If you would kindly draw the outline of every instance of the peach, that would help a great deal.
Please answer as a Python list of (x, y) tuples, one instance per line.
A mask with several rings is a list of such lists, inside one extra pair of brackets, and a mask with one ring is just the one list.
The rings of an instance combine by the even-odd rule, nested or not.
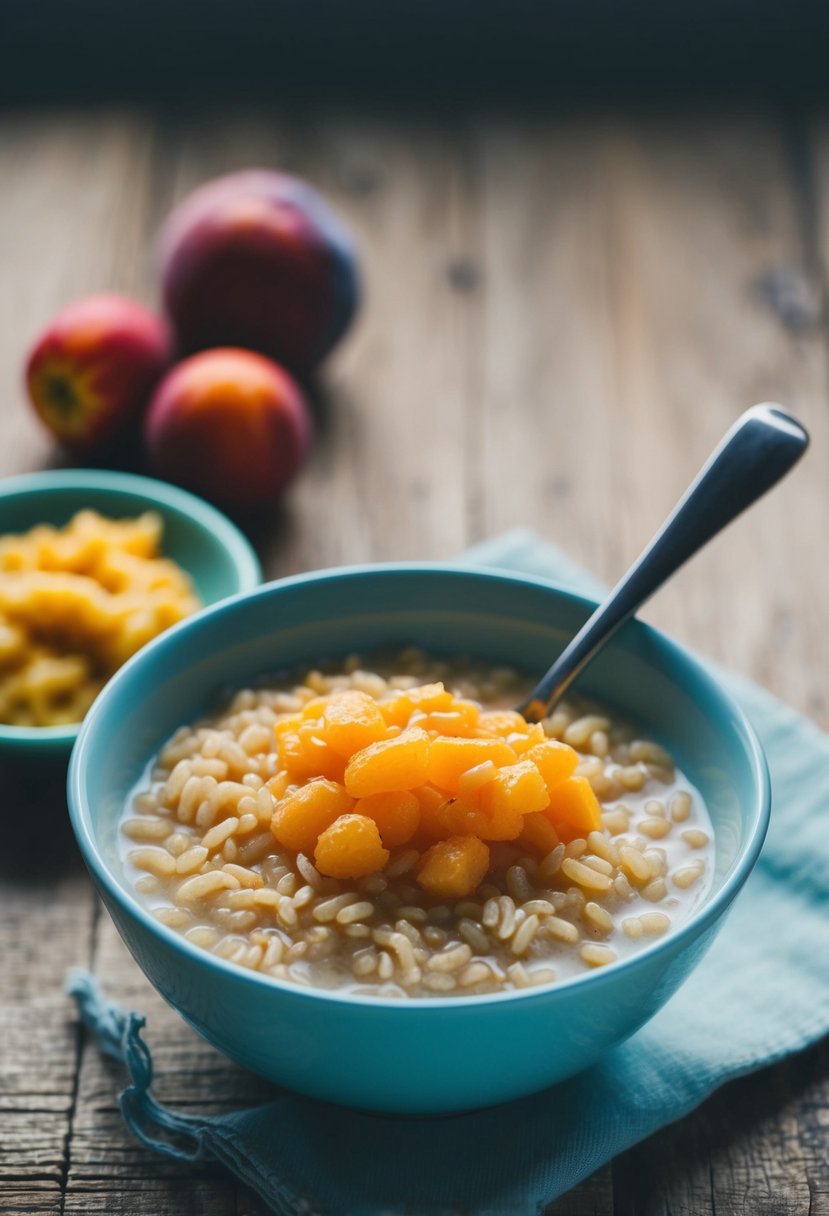
[(136, 439), (140, 419), (154, 387), (171, 361), (172, 345), (168, 325), (139, 304), (116, 294), (101, 294), (75, 301), (59, 312), (29, 352), (25, 373), (29, 396), (40, 418), (65, 446), (83, 455), (111, 451)]
[(474, 836), (453, 836), (440, 841), (429, 849), (423, 857), (417, 875), (417, 881), (427, 892), (439, 898), (461, 899), (472, 894), (480, 884), (490, 865), (490, 853), (486, 843)]
[(299, 373), (312, 370), (346, 331), (357, 308), (359, 291), (356, 253), (350, 235), (319, 194), (303, 181), (267, 169), (243, 171), (206, 183), (184, 200), (170, 217), (161, 237), (161, 268), (165, 304), (183, 349), (191, 351), (219, 345), (236, 345), (262, 351)]
[(228, 348), (203, 352), (182, 361), (165, 377), (154, 394), (145, 421), (145, 439), (154, 471), (233, 511), (244, 512), (273, 502), (298, 470), (309, 447), (311, 435), (310, 415), (303, 393), (291, 377), (273, 361), (250, 351)]

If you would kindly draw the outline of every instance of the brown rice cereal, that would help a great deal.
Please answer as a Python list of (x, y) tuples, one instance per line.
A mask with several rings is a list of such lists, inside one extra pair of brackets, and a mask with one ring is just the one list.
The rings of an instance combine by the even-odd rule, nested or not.
[[(454, 901), (420, 888), (417, 877), (425, 843), (417, 837), (389, 850), (386, 864), (360, 879), (339, 879), (322, 874), (309, 853), (280, 844), (269, 827), (276, 805), (299, 786), (273, 792), (266, 784), (277, 776), (276, 725), (337, 689), (358, 689), (381, 703), (397, 693), (441, 680), (459, 697), (490, 710), (514, 706), (524, 689), (516, 672), (463, 662), (438, 662), (410, 649), (369, 671), (356, 655), (338, 667), (235, 693), (221, 713), (178, 730), (146, 772), (122, 821), (121, 848), (127, 875), (157, 919), (194, 944), (240, 966), (296, 984), (395, 998), (481, 995), (552, 983), (610, 964), (648, 946), (699, 906), (710, 884), (714, 849), (711, 823), (701, 799), (660, 745), (640, 737), (605, 711), (574, 700), (562, 703), (542, 725), (545, 737), (566, 742), (580, 752), (580, 769), (600, 799), (602, 827), (569, 839), (546, 838), (547, 848), (534, 851), (521, 841), (489, 841), (489, 867), (475, 891)], [(493, 777), (486, 765), (467, 771), (464, 794), (480, 789)]]

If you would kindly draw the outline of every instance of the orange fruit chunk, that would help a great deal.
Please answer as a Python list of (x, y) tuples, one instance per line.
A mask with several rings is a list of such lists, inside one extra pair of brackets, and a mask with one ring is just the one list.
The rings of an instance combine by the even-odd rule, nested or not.
[(559, 837), (552, 823), (544, 812), (535, 812), (524, 815), (520, 837), (521, 843), (528, 845), (540, 854), (545, 856), (555, 848), (560, 842)]
[(383, 869), (389, 859), (389, 851), (383, 846), (377, 824), (373, 819), (365, 815), (349, 813), (342, 815), (321, 832), (314, 851), (315, 864), (320, 873), (336, 879), (355, 879), (367, 876)]
[(266, 783), (269, 790), (273, 796), (278, 802), (285, 794), (290, 783), (291, 785), (287, 771), (283, 770), (279, 772)]
[(435, 810), (432, 821), (435, 826), (434, 834), (439, 840), (454, 836), (475, 836), (483, 838), (488, 821), (486, 816), (482, 811), (479, 802), (474, 793), (467, 797), (457, 795), (447, 797), (441, 806)]
[(420, 823), (421, 813), (418, 797), (411, 791), (392, 791), (372, 795), (359, 799), (353, 809), (354, 814), (366, 816), (374, 820), (377, 825), (383, 845), (387, 848), (393, 848), (408, 842), (415, 833)]
[(432, 710), (417, 724), (422, 728), (442, 736), (459, 737), (473, 737), (476, 733), (479, 716), (479, 707), (472, 701), (456, 699), (448, 710)]
[(429, 754), (428, 778), (434, 784), (452, 793), (458, 792), (461, 777), (464, 773), (488, 760), (499, 766), (512, 764), (515, 760), (515, 753), (504, 741), (495, 739), (439, 737), (433, 740)]
[(430, 737), (425, 731), (415, 728), (403, 731), (398, 737), (376, 742), (355, 753), (348, 762), (345, 772), (345, 787), (355, 797), (364, 797), (378, 793), (413, 789), (427, 781), (428, 772)]
[(340, 756), (347, 760), (356, 752), (386, 737), (386, 723), (376, 701), (367, 694), (356, 689), (337, 691), (329, 698), (322, 715), (322, 736), (325, 742)]
[(587, 836), (592, 830), (600, 830), (602, 826), (600, 804), (587, 778), (574, 776), (562, 782), (555, 787), (546, 815), (558, 830), (560, 825), (565, 829), (574, 829), (579, 836)]
[(443, 684), (439, 682), (434, 684), (420, 686), (398, 692), (391, 696), (384, 696), (378, 703), (378, 708), (387, 724), (404, 728), (408, 725), (413, 714), (422, 714), (427, 717), (433, 712), (463, 712), (461, 707), (472, 703), (456, 701), (450, 691), (446, 690)]
[(406, 690), (404, 695), (414, 707), (427, 714), (436, 711), (445, 711), (453, 709), (455, 699), (450, 691), (446, 690), (442, 682), (431, 683)]
[(490, 857), (487, 845), (475, 836), (455, 836), (438, 842), (424, 854), (417, 876), (417, 881), (427, 892), (438, 897), (459, 899), (471, 894), (477, 889), (488, 869)]
[(492, 760), (488, 759), (462, 773), (458, 782), (458, 792), (463, 796), (474, 792), (490, 782), (495, 776), (498, 770)]
[(294, 729), (292, 724), (277, 723), (276, 745), (279, 768), (287, 771), (292, 782), (297, 784), (316, 777), (325, 777), (341, 783), (346, 762), (324, 742), (319, 733), (319, 723), (309, 719)]
[(439, 826), (439, 834), (442, 838), (467, 835), (494, 841), (513, 840), (521, 833), (523, 817), (518, 807), (502, 808), (496, 813), (484, 807), (478, 791), (469, 794), (450, 797), (435, 813), (434, 820)]
[(406, 727), (413, 711), (414, 706), (403, 691), (392, 696), (387, 696), (378, 702), (378, 708), (388, 726), (396, 726), (402, 729)]
[(499, 737), (504, 737), (511, 733), (528, 733), (531, 725), (517, 711), (509, 709), (483, 711), (479, 714), (478, 730), (483, 734)]
[(539, 770), (545, 782), (551, 799), (554, 791), (561, 782), (572, 776), (579, 762), (578, 753), (568, 745), (552, 739), (548, 739), (531, 747), (526, 753), (525, 758), (531, 760)]
[(516, 812), (521, 816), (542, 810), (549, 805), (549, 796), (546, 784), (536, 765), (530, 759), (523, 759), (513, 764), (502, 767), (490, 783), (483, 787), (479, 794), (482, 808), (494, 821), (501, 817), (507, 817)]
[(311, 852), (319, 835), (339, 817), (351, 810), (354, 800), (341, 784), (321, 778), (312, 781), (283, 797), (277, 804), (271, 820), (271, 830), (278, 841), (286, 847), (299, 852)]
[(418, 837), (426, 841), (436, 841), (446, 834), (441, 814), (441, 810), (450, 796), (445, 792), (429, 784), (424, 784), (413, 791), (418, 800), (420, 809), (420, 821), (418, 831)]
[(545, 743), (546, 737), (543, 728), (539, 723), (531, 725), (526, 734), (519, 732), (509, 732), (508, 742), (518, 756), (524, 756), (532, 747)]

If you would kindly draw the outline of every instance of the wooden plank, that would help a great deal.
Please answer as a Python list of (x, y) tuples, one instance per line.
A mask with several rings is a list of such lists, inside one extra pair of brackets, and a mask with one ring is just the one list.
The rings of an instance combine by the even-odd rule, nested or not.
[(829, 641), (818, 625), (825, 577), (802, 540), (805, 522), (820, 535), (827, 525), (825, 357), (816, 308), (809, 324), (785, 325), (767, 284), (785, 271), (807, 299), (821, 299), (812, 268), (803, 264), (798, 202), (787, 175), (787, 151), (776, 128), (759, 120), (599, 121), (489, 127), (481, 141), (486, 185), (483, 209), (487, 289), (484, 312), (483, 424), (489, 484), (501, 487), (486, 499), (483, 532), (530, 523), (610, 581), (643, 545), (734, 417), (755, 400), (778, 398), (797, 409), (814, 432), (814, 449), (797, 475), (707, 550), (653, 602), (644, 615), (681, 639), (761, 680), (808, 713), (826, 709), (811, 673), (829, 661)]
[[(354, 338), (331, 365), (326, 417), (330, 430), (324, 433), (317, 465), (297, 488), (297, 513), (303, 520), (301, 561), (320, 565), (345, 561), (449, 558), (462, 550), (468, 542), (466, 507), (468, 484), (476, 477), (465, 456), (477, 296), (457, 269), (467, 264), (467, 251), (474, 238), (473, 183), (463, 141), (452, 123), (440, 128), (415, 122), (344, 124), (327, 122), (314, 145), (303, 142), (303, 158), (289, 163), (322, 185), (356, 231), (365, 277), (365, 307)], [(343, 529), (331, 535), (331, 501), (345, 504)], [(331, 499), (319, 490), (331, 485)]]
[(618, 1160), (613, 1167), (617, 1193), (626, 1197), (624, 1210), (635, 1216), (674, 1216), (714, 1211), (720, 1216), (824, 1216), (829, 1208), (829, 1172), (826, 1165), (826, 1154), (829, 1101), (829, 1050), (825, 1043), (786, 1063), (724, 1088), (707, 1103), (696, 1116), (672, 1126)]
[(480, 349), (479, 462), (486, 493), (482, 494), (477, 532), (484, 537), (515, 526), (532, 527), (567, 548), (575, 558), (603, 574), (609, 572), (617, 546), (618, 513), (613, 509), (607, 477), (607, 454), (615, 449), (617, 422), (611, 406), (613, 377), (608, 274), (602, 239), (602, 194), (595, 147), (601, 127), (503, 119), (476, 129), (476, 150), (482, 179), (481, 240), (485, 284)]
[(813, 452), (794, 477), (720, 538), (655, 600), (647, 615), (682, 639), (757, 679), (800, 708), (814, 710), (813, 663), (827, 660), (826, 640), (810, 617), (810, 601), (820, 601), (824, 580), (800, 542), (805, 527), (823, 529), (829, 505), (822, 491), (827, 473), (824, 345), (816, 323), (793, 330), (785, 325), (763, 285), (784, 271), (810, 291), (813, 268), (805, 263), (799, 201), (788, 174), (788, 150), (779, 132), (761, 122), (658, 128), (639, 146), (637, 168), (626, 178), (628, 245), (639, 251), (627, 306), (640, 332), (650, 335), (648, 356), (635, 392), (637, 452), (625, 452), (635, 464), (619, 498), (629, 503), (630, 519), (643, 517), (658, 485), (657, 519), (733, 416), (755, 399), (779, 399), (795, 407), (814, 434)]
[[(0, 1194), (26, 1194), (27, 1212), (58, 1212), (65, 1167), (65, 1150), (74, 1098), (78, 1047), (78, 1028), (68, 1019), (62, 989), (66, 959), (86, 963), (90, 958), (93, 902), (54, 782), (39, 794), (20, 774), (5, 768), (0, 774), (4, 790), (4, 846), (0, 859), (0, 883), (3, 893), (3, 915), (0, 924), (0, 956), (4, 960), (0, 991), (0, 1042), (3, 1048), (0, 1076)], [(32, 829), (33, 821), (47, 825), (47, 831)]]
[[(3, 897), (0, 942), (3, 971), (0, 992), (0, 1041), (3, 1049), (0, 1107), (0, 1209), (11, 1212), (59, 1212), (67, 1168), (67, 1150), (76, 1097), (79, 1030), (68, 1014), (62, 984), (68, 963), (90, 963), (95, 909), (91, 889), (65, 818), (64, 771), (2, 767), (4, 842), (0, 863)], [(132, 272), (142, 224), (140, 183), (147, 144), (141, 124), (125, 116), (5, 116), (0, 122), (0, 196), (3, 212), (0, 253), (7, 289), (0, 296), (0, 381), (4, 390), (0, 474), (26, 471), (54, 460), (52, 449), (24, 400), (20, 381), (23, 351), (52, 312), (75, 295), (103, 288), (125, 286)]]

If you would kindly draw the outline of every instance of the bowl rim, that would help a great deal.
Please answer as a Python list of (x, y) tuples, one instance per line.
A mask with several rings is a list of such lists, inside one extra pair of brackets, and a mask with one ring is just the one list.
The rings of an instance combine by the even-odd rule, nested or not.
[[(206, 501), (181, 488), (154, 478), (126, 472), (72, 467), (68, 469), (42, 470), (0, 479), (0, 502), (9, 499), (44, 498), (53, 493), (96, 491), (145, 499), (148, 511), (154, 505), (163, 507), (172, 514), (189, 517), (204, 532), (208, 532), (218, 541), (230, 558), (236, 571), (238, 589), (233, 596), (253, 590), (262, 583), (262, 570), (258, 559), (249, 541), (229, 518)], [(0, 751), (12, 747), (20, 751), (48, 749), (55, 752), (66, 751), (73, 745), (80, 731), (80, 723), (56, 726), (31, 727), (0, 723)]]
[(260, 990), (281, 992), (290, 997), (372, 1009), (427, 1010), (473, 1008), (516, 1001), (546, 1000), (589, 983), (594, 989), (647, 966), (656, 956), (672, 954), (684, 940), (699, 936), (724, 913), (754, 868), (768, 829), (771, 806), (771, 784), (766, 757), (755, 731), (743, 710), (691, 652), (636, 617), (623, 628), (641, 631), (665, 653), (671, 666), (690, 668), (709, 696), (724, 708), (743, 740), (754, 783), (755, 800), (747, 819), (749, 839), (719, 891), (695, 909), (682, 925), (634, 953), (605, 967), (531, 988), (477, 995), (422, 997), (409, 1000), (299, 985), (237, 966), (208, 952), (155, 919), (134, 894), (120, 885), (101, 855), (92, 831), (84, 780), (93, 734), (118, 684), (165, 647), (174, 647), (180, 633), (193, 627), (203, 627), (213, 616), (220, 616), (253, 599), (273, 596), (295, 587), (374, 575), (450, 575), (514, 585), (516, 589), (535, 588), (549, 592), (590, 613), (598, 601), (556, 584), (553, 580), (501, 569), (432, 562), (393, 562), (333, 567), (274, 580), (224, 600), (175, 625), (145, 646), (118, 670), (99, 695), (84, 720), (70, 760), (67, 788), (70, 821), (86, 864), (98, 884), (121, 909), (150, 933), (183, 955), (240, 983)]

